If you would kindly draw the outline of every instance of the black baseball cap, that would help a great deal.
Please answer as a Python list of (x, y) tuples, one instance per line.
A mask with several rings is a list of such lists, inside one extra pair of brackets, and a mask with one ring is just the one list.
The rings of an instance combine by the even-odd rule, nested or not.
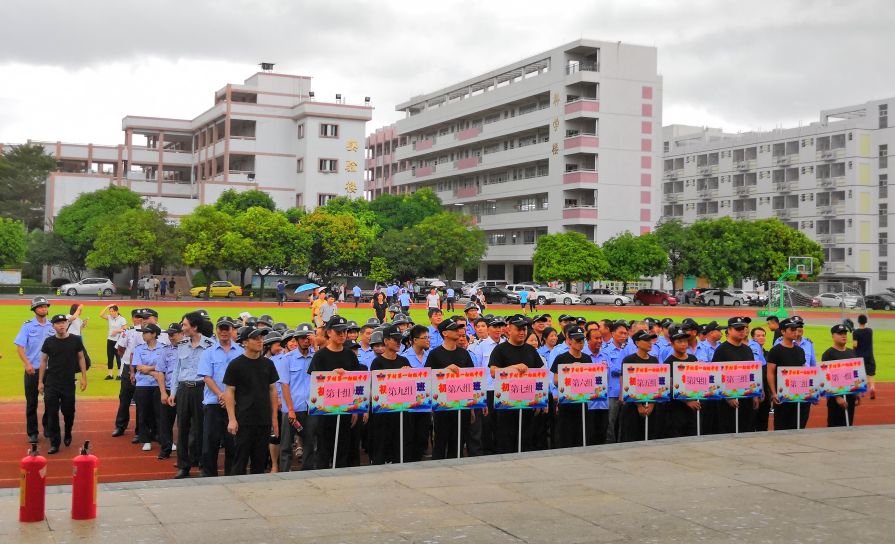
[(55, 324), (55, 323), (68, 320), (68, 316), (65, 314), (55, 314), (57, 315), (53, 315), (50, 319), (50, 322)]
[(264, 337), (264, 345), (266, 346), (271, 345), (275, 343), (280, 343), (283, 339), (282, 335), (276, 331), (270, 328), (270, 332)]
[(458, 322), (451, 319), (447, 319), (438, 324), (438, 331), (442, 333), (446, 331), (459, 330), (464, 329), (464, 325)]
[(832, 335), (833, 334), (846, 334), (850, 331), (849, 330), (844, 324), (839, 324), (832, 326), (830, 330)]
[(720, 331), (721, 329), (720, 325), (715, 321), (714, 320), (704, 325), (704, 329), (705, 333), (708, 333), (714, 331)]
[(577, 317), (576, 319), (575, 317), (575, 322), (579, 325), (584, 325), (587, 323), (587, 319), (586, 319), (583, 317)]
[(674, 321), (670, 318), (664, 318), (658, 322), (661, 328), (666, 329), (667, 329), (674, 324)]
[(651, 341), (657, 338), (657, 335), (643, 330), (639, 330), (633, 334), (632, 339), (635, 343), (642, 341)]
[(615, 320), (617, 321), (613, 321), (609, 328), (611, 333), (617, 330), (618, 328), (623, 327), (626, 329), (629, 329), (629, 325), (627, 321), (621, 320)]
[(344, 317), (337, 315), (333, 315), (325, 325), (326, 330), (333, 330), (339, 332), (348, 330), (348, 321)]
[(255, 338), (259, 336), (264, 336), (268, 335), (271, 331), (271, 329), (265, 328), (261, 328), (245, 326), (239, 329), (238, 341), (243, 342), (249, 339)]
[(802, 327), (803, 325), (802, 323), (795, 321), (791, 318), (787, 318), (780, 321), (780, 328), (785, 329), (789, 328), (796, 329)]
[(478, 310), (479, 308), (475, 303), (469, 302), (464, 308), (464, 313), (473, 310)]
[(259, 324), (266, 324), (270, 328), (273, 324), (273, 320), (271, 316), (267, 314), (264, 314), (258, 317), (256, 322)]
[(668, 327), (669, 337), (672, 341), (680, 339), (689, 339), (689, 333), (683, 329), (680, 325), (673, 324)]
[(353, 350), (361, 348), (360, 344), (354, 341), (350, 340), (349, 340), (344, 343), (343, 348), (347, 350)]
[(142, 315), (144, 318), (149, 317), (154, 317), (158, 318), (159, 315), (157, 311), (153, 309), (149, 308), (143, 308), (142, 311)]
[(507, 321), (504, 318), (500, 317), (495, 317), (490, 320), (487, 323), (489, 327), (502, 327), (507, 325)]
[(575, 318), (567, 314), (562, 314), (558, 317), (558, 321), (560, 322), (574, 320)]
[(134, 308), (136, 309), (132, 309), (131, 314), (132, 318), (137, 317), (138, 317), (142, 319), (143, 315), (143, 309), (141, 308)]
[(173, 334), (177, 333), (182, 332), (182, 324), (180, 323), (172, 323), (170, 324), (169, 324), (165, 332), (170, 335)]
[(400, 341), (402, 337), (402, 333), (399, 328), (396, 324), (391, 324), (385, 326), (382, 331), (383, 339), (387, 338), (391, 338)]
[(571, 326), (567, 328), (565, 334), (566, 338), (578, 340), (583, 340), (586, 335), (584, 331), (581, 327), (577, 326)]
[(737, 316), (728, 319), (728, 328), (733, 328), (737, 329), (747, 327), (751, 322), (751, 318), (744, 316)]
[(227, 316), (223, 316), (218, 318), (216, 322), (216, 328), (232, 328), (236, 325), (233, 319)]
[(144, 333), (148, 332), (153, 333), (157, 336), (161, 334), (162, 330), (158, 325), (154, 324), (145, 324), (140, 327), (140, 332)]
[(531, 319), (521, 314), (515, 314), (507, 319), (507, 324), (512, 325), (518, 327), (523, 327), (530, 326), (532, 323)]
[(537, 314), (532, 318), (532, 322), (534, 323), (539, 322), (548, 322), (549, 318), (548, 314)]

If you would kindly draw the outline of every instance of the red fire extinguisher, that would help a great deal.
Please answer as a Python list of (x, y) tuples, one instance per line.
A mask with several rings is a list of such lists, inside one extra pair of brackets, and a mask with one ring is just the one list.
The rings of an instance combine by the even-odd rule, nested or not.
[(22, 460), (20, 466), (20, 522), (37, 522), (45, 519), (45, 496), (47, 465), (47, 461), (45, 457), (38, 455), (37, 442), (32, 442), (30, 451)]
[(96, 518), (97, 500), (98, 466), (98, 458), (89, 453), (89, 441), (86, 441), (81, 449), (80, 454), (73, 459), (72, 508), (72, 520), (84, 520)]

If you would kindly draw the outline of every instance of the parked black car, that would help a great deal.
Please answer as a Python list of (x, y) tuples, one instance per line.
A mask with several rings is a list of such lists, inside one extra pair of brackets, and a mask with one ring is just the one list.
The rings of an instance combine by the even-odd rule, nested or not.
[(480, 288), (487, 304), (491, 304), (495, 303), (504, 304), (518, 304), (520, 299), (519, 295), (503, 288), (494, 286), (487, 286)]
[(895, 294), (887, 293), (880, 293), (876, 294), (868, 295), (864, 297), (865, 308), (877, 310), (890, 310), (895, 309)]

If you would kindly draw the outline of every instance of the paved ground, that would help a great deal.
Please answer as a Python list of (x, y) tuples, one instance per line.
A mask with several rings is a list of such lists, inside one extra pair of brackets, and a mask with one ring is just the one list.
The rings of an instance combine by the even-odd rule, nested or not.
[[(150, 452), (142, 452), (140, 446), (131, 444), (133, 423), (123, 437), (111, 438), (114, 417), (118, 404), (117, 399), (80, 399), (77, 404), (76, 421), (73, 436), (75, 441), (70, 448), (63, 447), (59, 455), (48, 456), (48, 485), (61, 485), (71, 482), (71, 460), (84, 440), (90, 440), (94, 451), (101, 461), (99, 477), (101, 483), (172, 478), (176, 470), (173, 465), (176, 454), (167, 460), (157, 461), (158, 445), (154, 443)], [(19, 463), (28, 448), (22, 415), (23, 401), (0, 401), (0, 487), (17, 487), (19, 483)], [(895, 424), (895, 382), (878, 383), (878, 398), (872, 401), (866, 396), (862, 405), (858, 407), (855, 424), (863, 425)], [(822, 402), (812, 408), (808, 428), (826, 427), (826, 403)], [(49, 446), (47, 439), (42, 438), (39, 447), (44, 454)], [(40, 402), (39, 413), (43, 412), (43, 406)], [(223, 468), (223, 453), (219, 465)]]
[(137, 541), (170, 542), (564, 542), (710, 542), (714, 543), (891, 542), (895, 527), (895, 425), (831, 430), (824, 429), (617, 445), (400, 466), (355, 468), (322, 473), (295, 473), (224, 479), (102, 484), (98, 520), (74, 523), (68, 518), (70, 497), (66, 488), (51, 488), (46, 522), (22, 525), (16, 521), (17, 490), (0, 490), (0, 537), (4, 542)]

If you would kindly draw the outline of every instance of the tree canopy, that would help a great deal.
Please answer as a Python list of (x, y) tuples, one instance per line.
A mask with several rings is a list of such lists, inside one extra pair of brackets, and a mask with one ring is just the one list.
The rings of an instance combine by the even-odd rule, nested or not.
[(0, 268), (21, 266), (26, 256), (26, 237), (25, 226), (22, 221), (9, 218), (0, 218)]
[(45, 185), (48, 174), (56, 166), (55, 158), (45, 152), (42, 146), (29, 144), (17, 146), (8, 146), (0, 156), (0, 217), (21, 221), (28, 230), (43, 228), (45, 212)]
[(577, 231), (544, 235), (538, 238), (533, 257), (534, 279), (540, 282), (544, 282), (560, 280), (568, 283), (576, 281), (589, 281), (599, 278), (604, 277), (607, 271), (607, 262), (602, 249)]
[(213, 206), (218, 210), (233, 214), (244, 212), (253, 207), (260, 207), (273, 212), (276, 208), (275, 203), (268, 193), (255, 189), (237, 192), (235, 189), (226, 189), (219, 197)]

